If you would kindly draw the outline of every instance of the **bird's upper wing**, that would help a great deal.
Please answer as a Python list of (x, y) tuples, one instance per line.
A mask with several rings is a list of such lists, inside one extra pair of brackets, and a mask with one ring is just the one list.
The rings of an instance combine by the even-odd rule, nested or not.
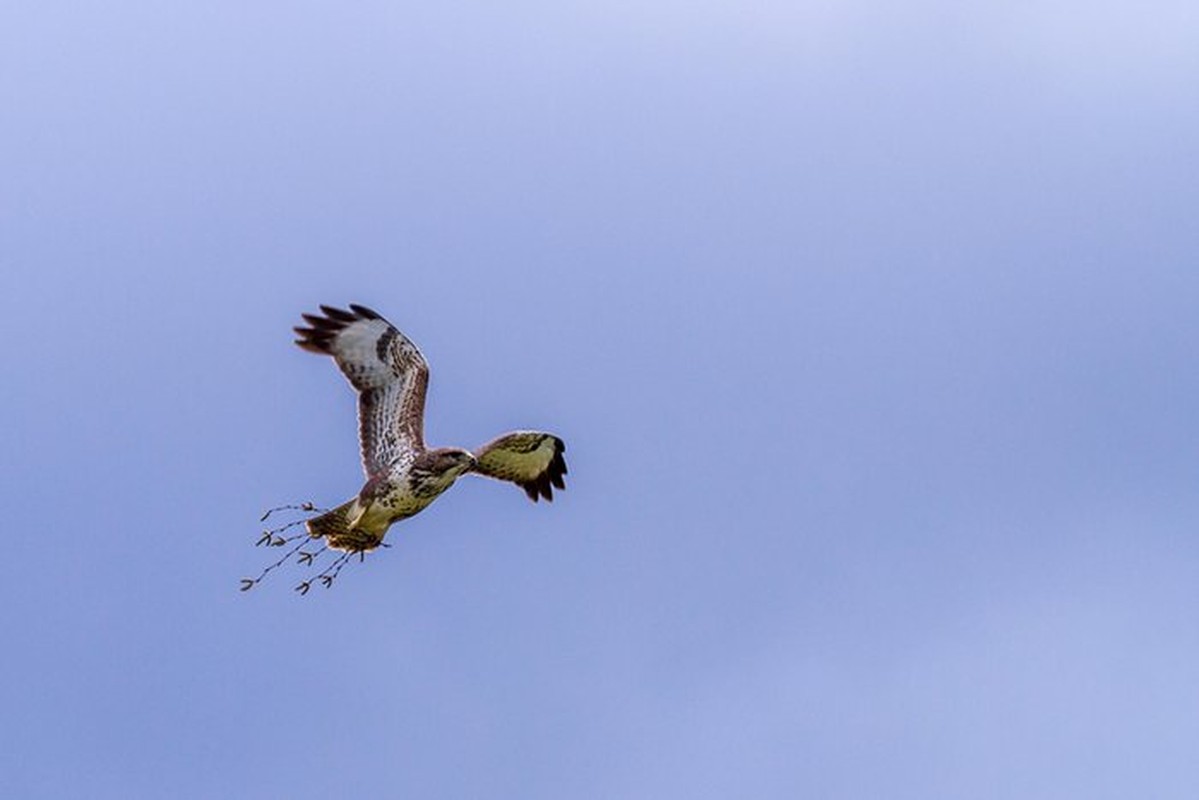
[(549, 433), (530, 431), (518, 431), (501, 436), (485, 445), (475, 453), (477, 461), (474, 471), (490, 477), (513, 482), (522, 487), (533, 502), (542, 497), (552, 502), (552, 486), (561, 489), (566, 488), (562, 477), (568, 472), (564, 458), (565, 446), (561, 439)]
[(322, 305), (323, 315), (302, 314), (309, 327), (296, 327), (297, 345), (311, 352), (333, 356), (338, 366), (359, 394), (359, 434), (364, 470), (370, 478), (386, 469), (398, 456), (423, 449), (423, 416), (428, 377), (428, 365), (418, 348), (396, 328), (377, 313), (363, 306), (351, 305), (349, 311)]

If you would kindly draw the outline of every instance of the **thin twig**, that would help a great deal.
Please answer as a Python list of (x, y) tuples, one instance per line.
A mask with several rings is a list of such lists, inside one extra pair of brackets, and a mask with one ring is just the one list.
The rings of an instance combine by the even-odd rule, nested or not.
[(266, 575), (283, 564), (293, 555), (303, 547), (306, 541), (301, 541), (289, 550), (275, 562), (263, 569), (261, 573), (254, 579), (242, 579), (243, 583), (241, 590), (245, 591), (251, 588), (265, 578)]
[(289, 504), (276, 507), (268, 510), (260, 518), (260, 522), (264, 521), (274, 513), (286, 510), (296, 510), (308, 512), (317, 512), (324, 513), (328, 510), (319, 508), (310, 501), (297, 504)]
[[(364, 561), (367, 548), (359, 547), (342, 551), (324, 567), (317, 571), (317, 561), (331, 549), (327, 541), (314, 551), (307, 551), (302, 549), (311, 539), (320, 540), (321, 536), (311, 534), (308, 530), (287, 536), (281, 535), (286, 531), (309, 522), (313, 517), (294, 520), (278, 527), (264, 531), (255, 545), (260, 546), (281, 547), (293, 542), (298, 542), (273, 563), (268, 566), (255, 578), (241, 578), (241, 591), (247, 591), (259, 583), (272, 571), (281, 566), (294, 556), (297, 564), (301, 566), (311, 566), (315, 572), (293, 588), (302, 595), (307, 594), (313, 582), (318, 580), (326, 588), (330, 588), (337, 577), (354, 555), (358, 555), (360, 564)], [(290, 510), (309, 512), (328, 513), (326, 509), (319, 508), (309, 501), (301, 504), (289, 504), (270, 509), (262, 515), (260, 521), (264, 521), (274, 513)], [(377, 542), (376, 546), (390, 547), (389, 543)]]

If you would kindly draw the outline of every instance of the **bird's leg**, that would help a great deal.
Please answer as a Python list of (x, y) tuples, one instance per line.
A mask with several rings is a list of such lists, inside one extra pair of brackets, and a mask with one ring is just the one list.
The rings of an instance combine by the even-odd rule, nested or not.
[(346, 528), (351, 531), (355, 530), (359, 525), (365, 516), (369, 507), (368, 505), (364, 505), (360, 502), (356, 501), (356, 512), (352, 518), (351, 517)]

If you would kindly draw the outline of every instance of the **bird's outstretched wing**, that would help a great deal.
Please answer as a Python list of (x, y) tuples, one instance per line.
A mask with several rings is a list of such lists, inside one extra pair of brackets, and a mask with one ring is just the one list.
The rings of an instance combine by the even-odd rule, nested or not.
[(565, 445), (561, 439), (549, 433), (530, 431), (518, 431), (501, 436), (485, 445), (475, 453), (477, 462), (474, 471), (490, 477), (513, 482), (522, 487), (531, 500), (536, 501), (541, 497), (552, 502), (552, 488), (565, 489), (563, 477), (568, 472), (564, 457)]
[(423, 416), (428, 377), (428, 365), (418, 348), (395, 327), (373, 310), (353, 303), (348, 311), (324, 305), (320, 306), (323, 315), (302, 314), (309, 327), (296, 327), (297, 345), (311, 352), (333, 356), (339, 368), (359, 393), (359, 434), (364, 469), (369, 479), (387, 469), (397, 457), (424, 449)]

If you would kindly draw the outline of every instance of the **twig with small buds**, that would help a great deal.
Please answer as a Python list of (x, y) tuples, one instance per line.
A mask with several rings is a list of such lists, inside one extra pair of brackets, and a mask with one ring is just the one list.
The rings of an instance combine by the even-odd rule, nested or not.
[(297, 510), (307, 512), (313, 512), (324, 513), (328, 510), (319, 508), (310, 501), (298, 504), (290, 504), (284, 505), (270, 509), (263, 514), (260, 518), (260, 522), (265, 520), (275, 513), (286, 510)]
[[(316, 560), (332, 548), (326, 543), (314, 551), (302, 550), (309, 539), (321, 539), (307, 531), (287, 536), (281, 535), (286, 531), (307, 522), (311, 518), (291, 521), (274, 529), (264, 530), (255, 546), (281, 547), (293, 542), (300, 540), (275, 562), (266, 567), (256, 578), (242, 578), (240, 590), (244, 592), (252, 588), (260, 582), (272, 571), (281, 566), (295, 555), (297, 565), (316, 567)], [(322, 569), (314, 575), (295, 586), (294, 590), (303, 595), (307, 594), (314, 581), (318, 581), (326, 588), (330, 588), (342, 570), (354, 555), (358, 555), (360, 563), (364, 561), (366, 550), (376, 546), (389, 547), (390, 545), (380, 542), (373, 542), (369, 548), (363, 547), (343, 551)], [(264, 521), (274, 513), (287, 510), (327, 513), (310, 502), (280, 506), (269, 510), (263, 514), (260, 521)]]
[(275, 562), (266, 567), (262, 571), (256, 578), (252, 579), (245, 578), (241, 579), (242, 584), (240, 588), (241, 591), (247, 591), (265, 578), (266, 575), (283, 564), (293, 555), (301, 549), (307, 542), (310, 537), (306, 534), (290, 537), (279, 542), (279, 545), (285, 544), (289, 541), (296, 539), (302, 539)]
[[(240, 590), (244, 592), (252, 588), (264, 579), (266, 575), (283, 564), (300, 550), (312, 536), (306, 531), (288, 536), (281, 535), (286, 531), (305, 523), (307, 519), (299, 519), (269, 530), (264, 530), (257, 541), (256, 546), (282, 547), (291, 542), (299, 540), (297, 544), (286, 552), (280, 559), (268, 566), (255, 578), (242, 578)], [(264, 521), (274, 513), (286, 510), (295, 510), (309, 512), (325, 513), (325, 509), (318, 508), (312, 501), (298, 504), (289, 504), (270, 509), (260, 517), (260, 521)], [(311, 563), (311, 556), (306, 560)]]

